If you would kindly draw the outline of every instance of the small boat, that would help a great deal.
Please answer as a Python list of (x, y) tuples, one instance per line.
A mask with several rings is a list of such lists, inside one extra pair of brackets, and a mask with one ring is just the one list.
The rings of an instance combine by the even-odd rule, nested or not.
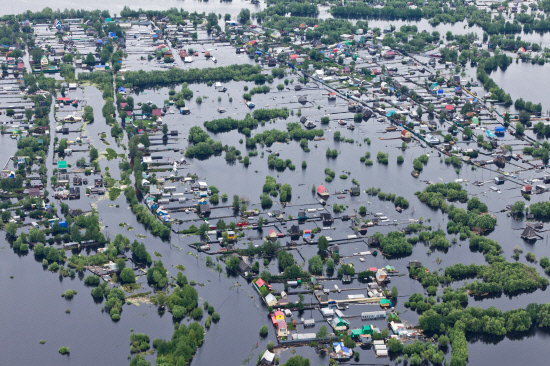
[(389, 127), (387, 127), (386, 130), (388, 132), (396, 131), (397, 127), (393, 126)]
[(328, 99), (329, 101), (333, 101), (336, 100), (336, 94), (335, 92), (331, 92), (330, 94), (329, 92)]
[(297, 92), (298, 91), (302, 89), (302, 86), (300, 85), (295, 85), (294, 88)]
[(308, 129), (311, 129), (316, 127), (316, 124), (310, 121), (306, 121), (308, 122), (304, 123), (304, 127)]
[(348, 129), (353, 131), (355, 128), (355, 126), (351, 125), (347, 126), (347, 130)]
[(214, 63), (217, 63), (217, 59), (214, 57), (211, 58)]
[(249, 101), (245, 102), (245, 104), (251, 109), (253, 109), (255, 106), (255, 104)]
[(307, 102), (307, 96), (300, 96), (298, 100), (298, 102), (302, 104), (303, 105), (305, 105)]
[(338, 122), (339, 124), (343, 126), (347, 124), (348, 123), (340, 119)]
[(225, 113), (226, 111), (226, 110), (222, 108), (218, 108), (217, 111), (220, 113)]

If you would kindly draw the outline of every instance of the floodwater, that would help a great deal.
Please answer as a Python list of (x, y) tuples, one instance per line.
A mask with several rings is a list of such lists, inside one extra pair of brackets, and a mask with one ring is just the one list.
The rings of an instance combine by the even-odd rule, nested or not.
[[(471, 170), (467, 164), (458, 172), (443, 163), (437, 153), (414, 142), (402, 152), (400, 139), (380, 140), (397, 137), (384, 131), (388, 125), (372, 119), (355, 124), (343, 100), (328, 103), (325, 90), (311, 82), (300, 92), (294, 91), (292, 82), (284, 91), (276, 91), (276, 85), (283, 81), (275, 79), (269, 93), (252, 97), (257, 108), (287, 108), (294, 113), (288, 119), (260, 125), (253, 134), (274, 128), (285, 130), (286, 123), (299, 121), (298, 112), (318, 123), (321, 117), (329, 114), (331, 121), (328, 126), (318, 124), (324, 131), (325, 141), (309, 142), (310, 152), (305, 153), (296, 141), (257, 148), (259, 155), (250, 159), (250, 166), (226, 162), (223, 155), (206, 160), (190, 159), (182, 174), (195, 173), (230, 197), (235, 194), (249, 198), (249, 208), (259, 208), (259, 198), (266, 175), (273, 175), (278, 182), (292, 185), (292, 203), (285, 208), (285, 213), (295, 216), (302, 206), (321, 208), (311, 190), (312, 185), (323, 184), (332, 192), (350, 189), (352, 177), (359, 181), (362, 189), (377, 187), (386, 193), (394, 193), (409, 199), (410, 207), (401, 214), (395, 211), (392, 203), (362, 193), (359, 197), (331, 195), (327, 207), (335, 203), (350, 206), (340, 215), (351, 214), (361, 205), (367, 206), (369, 212), (384, 212), (391, 222), (369, 229), (369, 235), (379, 230), (383, 234), (404, 227), (410, 219), (423, 220), (425, 225), (446, 229), (447, 216), (420, 203), (413, 194), (427, 187), (425, 181), (450, 182), (460, 178), (466, 182), (483, 181), (488, 183), (480, 187), (465, 183), (469, 194), (478, 196), (498, 218), (498, 227), (488, 236), (501, 244), (509, 261), (515, 245), (539, 258), (548, 254), (548, 237), (529, 245), (519, 238), (524, 223), (513, 220), (500, 211), (520, 198), (518, 184), (506, 181), (501, 194), (488, 190), (496, 173), (488, 169)], [(89, 289), (79, 279), (61, 278), (44, 270), (32, 255), (16, 255), (2, 236), (0, 247), (0, 286), (3, 290), (0, 312), (2, 360), (6, 365), (67, 365), (128, 364), (130, 330), (147, 334), (152, 338), (170, 338), (174, 327), (170, 313), (159, 316), (152, 305), (124, 305), (120, 322), (114, 322), (91, 297)], [(89, 210), (91, 205), (97, 208), (106, 235), (111, 238), (119, 233), (145, 243), (154, 260), (161, 259), (172, 276), (176, 276), (178, 264), (184, 265), (187, 279), (197, 281), (200, 298), (209, 302), (221, 316), (221, 320), (207, 331), (205, 341), (192, 362), (196, 365), (228, 365), (253, 364), (269, 340), (276, 342), (271, 326), (268, 338), (260, 339), (258, 333), (261, 324), (270, 325), (266, 310), (258, 295), (243, 278), (220, 273), (206, 266), (206, 255), (187, 248), (198, 239), (173, 234), (170, 242), (164, 242), (148, 233), (131, 213), (122, 194), (116, 201), (82, 196), (81, 200), (70, 202), (71, 207)], [(167, 114), (163, 118), (170, 130), (177, 129), (180, 135), (168, 145), (184, 150), (189, 129), (206, 121), (223, 117), (241, 118), (250, 111), (242, 101), (245, 86), (254, 87), (252, 83), (229, 81), (227, 93), (219, 93), (205, 84), (190, 84), (195, 97), (186, 104), (191, 110), (191, 115)], [(409, 259), (418, 259), (432, 271), (457, 263), (484, 263), (483, 254), (470, 252), (467, 241), (458, 240), (447, 252), (431, 251), (421, 243), (416, 244), (411, 257), (396, 259), (366, 256), (363, 263), (354, 253), (368, 250), (363, 241), (341, 244), (341, 254), (345, 263), (353, 263), (358, 271), (373, 266), (393, 265), (403, 274)], [(535, 363), (550, 356), (547, 349), (548, 333), (537, 330), (521, 338), (475, 339), (469, 345), (471, 365), (485, 365), (488, 359), (503, 364), (524, 361)], [(96, 121), (84, 127), (90, 143), (101, 151), (109, 147), (121, 152), (101, 117), (101, 91), (89, 86), (68, 94), (72, 97), (84, 98), (93, 107)], [(493, 75), (494, 80), (515, 98), (537, 101), (537, 91), (524, 80), (543, 86), (534, 76), (541, 66), (511, 64), (504, 79), (498, 72)], [(480, 299), (470, 298), (470, 306), (495, 306), (504, 310), (524, 307), (531, 302), (550, 302), (548, 291), (538, 290), (530, 294)], [(395, 305), (403, 320), (415, 324), (419, 315), (402, 306), (408, 296), (424, 290), (421, 285), (405, 276), (392, 278), (392, 285), (398, 286), (400, 297)], [(245, 3), (161, 2), (154, 4), (155, 10), (181, 5), (201, 12), (208, 5), (215, 6), (215, 12), (237, 14), (241, 7), (252, 5)], [(279, 158), (292, 160), (297, 170), (280, 172), (267, 168), (267, 148), (280, 153)], [(151, 101), (161, 106), (170, 90), (166, 87), (134, 95), (135, 103)], [(234, 131), (210, 135), (215, 139), (237, 148), (246, 156), (247, 148), (239, 142), (243, 135)], [(216, 56), (222, 64), (253, 62), (246, 57), (236, 55), (230, 47), (218, 47)], [(339, 240), (352, 233), (348, 222), (336, 220), (332, 229), (322, 230), (322, 234)], [(1, 165), (16, 151), (16, 141), (3, 134), (0, 138)], [(425, 152), (431, 156), (418, 180), (411, 176), (412, 160)], [(328, 358), (307, 347), (296, 349), (298, 354), (311, 359), (313, 364), (328, 364)], [(307, 266), (307, 259), (316, 253), (316, 247), (304, 247), (292, 252), (298, 263)], [(10, 13), (28, 9), (37, 10), (43, 5), (23, 1), (3, 10)], [(102, 171), (108, 168), (113, 178), (118, 179), (118, 161), (101, 158)], [(237, 245), (244, 249), (250, 242), (261, 245), (263, 233), (246, 232), (248, 238)], [(309, 332), (316, 332), (322, 323), (320, 312), (313, 310), (292, 316), (316, 319), (317, 325)], [(371, 351), (361, 351), (361, 363), (380, 363)], [(548, 172), (532, 170), (521, 174), (517, 180), (541, 177)], [(210, 222), (215, 222), (217, 216), (232, 215), (231, 209), (215, 208)], [(381, 151), (389, 154), (389, 165), (376, 164), (376, 154)], [(355, 315), (368, 310), (370, 306), (350, 306), (345, 315)], [(179, 160), (182, 156), (180, 152), (156, 152), (169, 160)], [(355, 139), (353, 143), (334, 142), (334, 131), (340, 131), (343, 137)], [(59, 295), (68, 288), (79, 293), (69, 302)], [(332, 183), (325, 183), (325, 167), (333, 170), (337, 175)], [(368, 151), (375, 165), (366, 166), (358, 159)], [(93, 6), (108, 8), (113, 12), (125, 5), (119, 2), (113, 7), (101, 1)], [(60, 1), (50, 4), (52, 8), (75, 7), (73, 3)], [(336, 159), (325, 158), (326, 148), (335, 149), (340, 153)], [(71, 356), (62, 356), (56, 352), (60, 346), (70, 346)], [(353, 132), (336, 123), (341, 118), (356, 127)], [(132, 7), (153, 8), (153, 3), (131, 2)], [(196, 215), (180, 213), (174, 217), (184, 220), (196, 219)], [(74, 107), (64, 107), (56, 116), (63, 116), (74, 112)], [(300, 95), (307, 95), (309, 102), (303, 107), (297, 101)], [(280, 353), (281, 364), (293, 354), (287, 350)], [(142, 276), (137, 282), (143, 285), (139, 292), (150, 291)], [(50, 175), (54, 167), (51, 150), (47, 163)], [(277, 265), (273, 260), (266, 268), (275, 274)], [(546, 195), (534, 195), (531, 202), (546, 200)], [(401, 166), (396, 163), (397, 155), (403, 155), (405, 162)], [(198, 60), (193, 66), (208, 67), (205, 60)], [(311, 222), (300, 226), (303, 230), (317, 226)], [(66, 159), (72, 164), (85, 153)], [(176, 230), (187, 228), (191, 224), (173, 225)], [(362, 321), (353, 318), (352, 328), (360, 326)], [(297, 83), (298, 74), (284, 77)], [(203, 104), (195, 104), (196, 96), (203, 96)], [(314, 301), (312, 296), (305, 295), (304, 303)], [(216, 108), (225, 108), (227, 113), (220, 115)], [(178, 191), (190, 186), (177, 183)], [(307, 169), (302, 169), (301, 160), (307, 160)], [(377, 321), (372, 323), (383, 328), (385, 322)], [(107, 136), (103, 142), (99, 137), (103, 131)], [(349, 179), (339, 178), (346, 171)], [(332, 280), (328, 286), (341, 283)], [(72, 132), (68, 138), (79, 135)], [(273, 209), (282, 208), (275, 203)]]

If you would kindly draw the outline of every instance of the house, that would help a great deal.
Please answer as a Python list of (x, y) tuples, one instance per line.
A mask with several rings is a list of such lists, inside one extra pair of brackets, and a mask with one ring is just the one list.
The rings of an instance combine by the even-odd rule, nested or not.
[(272, 321), (273, 321), (275, 325), (277, 321), (285, 321), (285, 317), (283, 312), (279, 310), (278, 310), (276, 311), (275, 311), (273, 316), (272, 317)]
[(273, 290), (272, 289), (271, 285), (269, 285), (262, 279), (260, 278), (256, 280), (255, 284), (259, 291), (263, 287), (264, 287), (269, 291)]
[(69, 199), (80, 199), (80, 187), (71, 187), (69, 190)]
[(305, 211), (303, 210), (302, 210), (298, 212), (298, 220), (305, 220), (307, 219), (307, 215)]
[(504, 184), (505, 179), (504, 176), (499, 176), (494, 178), (495, 184), (500, 185), (500, 184)]
[(300, 229), (298, 225), (292, 225), (290, 229), (290, 236), (293, 237), (298, 237), (300, 234)]
[(361, 318), (362, 320), (366, 320), (381, 319), (386, 317), (386, 312), (384, 311), (375, 311), (371, 312), (362, 312), (361, 314)]
[(198, 207), (198, 214), (204, 217), (208, 217), (210, 215), (211, 211), (209, 204), (205, 203), (206, 204), (199, 204)]
[(320, 214), (323, 224), (324, 225), (330, 225), (333, 223), (334, 219), (332, 219), (332, 217), (330, 213), (324, 212)]
[(339, 318), (341, 317), (335, 316), (330, 323), (331, 326), (337, 331), (343, 331), (349, 328), (350, 323), (346, 320)]
[(270, 293), (265, 297), (265, 301), (268, 307), (269, 306), (273, 307), (276, 306), (278, 303), (277, 298), (271, 293)]
[(532, 242), (537, 240), (539, 238), (538, 237), (534, 229), (529, 225), (528, 224), (521, 235), (521, 237), (523, 240)]
[(371, 326), (367, 325), (365, 325), (361, 328), (357, 329), (353, 329), (351, 333), (353, 339), (354, 338), (359, 338), (359, 336), (364, 335), (371, 335), (373, 334), (373, 330)]
[(39, 189), (41, 188), (30, 188), (29, 187), (28, 192), (29, 197), (41, 197), (43, 196), (43, 192)]
[(522, 194), (531, 194), (532, 192), (532, 185), (524, 185), (521, 189)]
[(236, 235), (235, 231), (227, 231), (227, 238), (229, 241), (233, 241), (236, 240)]
[(269, 228), (268, 234), (268, 238), (273, 241), (275, 241), (277, 238), (277, 233), (275, 229), (271, 228), (270, 230)]
[(73, 185), (82, 185), (82, 178), (77, 176), (73, 177)]
[(343, 342), (336, 342), (334, 343), (333, 344), (333, 351), (330, 355), (331, 358), (336, 359), (344, 360), (349, 359), (353, 356), (353, 351), (347, 347), (344, 346)]
[(323, 185), (319, 185), (317, 188), (317, 193), (321, 198), (326, 199), (329, 197), (329, 193), (328, 189), (326, 189)]
[(94, 186), (97, 187), (102, 187), (103, 185), (103, 179), (101, 178), (97, 178), (99, 179), (94, 179)]
[(259, 364), (261, 366), (270, 366), (274, 365), (275, 355), (268, 350), (266, 350), (262, 356), (262, 357)]
[(281, 321), (277, 321), (276, 325), (277, 329), (277, 337), (281, 338), (282, 337), (287, 337), (288, 335), (288, 327), (287, 323), (283, 320), (279, 320)]
[(405, 129), (401, 131), (401, 139), (406, 141), (410, 140), (412, 136), (411, 132)]
[(67, 162), (63, 160), (62, 161), (58, 161), (58, 171), (63, 173), (67, 171)]
[(330, 247), (330, 252), (333, 254), (339, 254), (339, 246), (338, 244), (334, 244), (334, 245)]
[(495, 127), (495, 135), (500, 136), (504, 136), (505, 132), (505, 128), (502, 126), (499, 126)]
[(422, 267), (422, 263), (420, 261), (416, 260), (410, 260), (408, 265), (406, 266), (410, 269), (418, 268)]
[(353, 196), (359, 196), (360, 194), (360, 186), (355, 186), (351, 187), (350, 191), (350, 195)]

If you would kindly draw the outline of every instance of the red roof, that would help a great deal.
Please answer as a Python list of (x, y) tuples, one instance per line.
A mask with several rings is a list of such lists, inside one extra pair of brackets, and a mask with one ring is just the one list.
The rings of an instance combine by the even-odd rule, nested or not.
[(319, 185), (317, 189), (317, 193), (321, 195), (322, 194), (328, 193), (328, 191), (323, 185)]
[(263, 286), (267, 286), (267, 285), (263, 279), (259, 278), (256, 282), (257, 287), (260, 288)]
[(70, 101), (71, 99), (67, 97), (59, 97), (58, 96), (57, 101)]
[(274, 315), (276, 319), (277, 316), (283, 316), (284, 318), (284, 313), (282, 311), (278, 310), (279, 311), (275, 311)]
[(277, 322), (277, 328), (278, 330), (283, 329), (288, 329), (287, 323), (285, 321), (281, 320), (280, 320), (278, 321)]
[(297, 59), (299, 56), (296, 54), (292, 54), (294, 55), (290, 55), (290, 59)]
[(446, 110), (454, 110), (454, 107), (451, 105), (446, 105)]
[(25, 68), (24, 63), (20, 62), (21, 63), (17, 63), (17, 68), (19, 69), (23, 69)]
[(124, 108), (129, 104), (125, 102), (121, 103), (120, 102), (120, 107), (123, 108)]
[(152, 111), (152, 115), (159, 117), (161, 117), (162, 112), (161, 111), (160, 109), (153, 109)]
[(311, 230), (304, 230), (304, 232), (303, 230), (304, 234), (311, 234)]
[(367, 269), (370, 271), (375, 272), (377, 271), (377, 268), (375, 267), (371, 267)]
[(126, 113), (128, 116), (132, 116), (132, 111), (126, 111)]
[(531, 191), (532, 189), (532, 185), (526, 185), (522, 187), (523, 189), (523, 190), (527, 191)]

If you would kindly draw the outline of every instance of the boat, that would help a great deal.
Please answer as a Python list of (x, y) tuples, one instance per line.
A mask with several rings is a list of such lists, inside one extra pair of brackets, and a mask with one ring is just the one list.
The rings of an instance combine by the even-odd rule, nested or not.
[(226, 110), (222, 108), (218, 108), (217, 111), (220, 113), (225, 113), (226, 111)]
[(253, 109), (255, 106), (255, 104), (249, 101), (245, 102), (245, 104), (251, 109)]
[(333, 101), (336, 100), (336, 93), (332, 92), (330, 94), (329, 92), (328, 99), (329, 101)]
[(393, 126), (389, 127), (387, 127), (386, 130), (388, 132), (396, 131), (397, 127)]
[(211, 57), (212, 61), (215, 63), (217, 63), (217, 59), (215, 57)]
[(294, 88), (297, 92), (298, 91), (302, 89), (302, 86), (300, 85), (295, 85)]
[(338, 122), (339, 124), (343, 126), (347, 124), (348, 123), (340, 119)]
[(303, 105), (305, 105), (307, 102), (307, 96), (300, 96), (298, 100), (298, 102), (302, 104)]
[(316, 127), (316, 124), (310, 121), (306, 121), (308, 122), (304, 123), (304, 127), (308, 129), (311, 129)]
[(355, 128), (355, 126), (354, 125), (351, 125), (347, 126), (347, 129), (352, 130), (356, 129)]

